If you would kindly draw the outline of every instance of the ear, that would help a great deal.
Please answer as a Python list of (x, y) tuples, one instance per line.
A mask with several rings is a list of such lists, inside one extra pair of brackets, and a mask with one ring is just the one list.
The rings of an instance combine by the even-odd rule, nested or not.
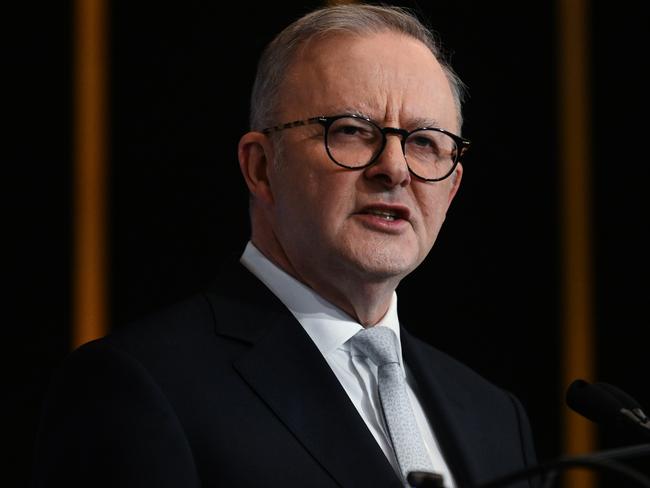
[(454, 172), (450, 175), (450, 179), (451, 185), (448, 197), (448, 205), (450, 205), (457, 192), (459, 188), (463, 173), (463, 167), (461, 163), (459, 163), (454, 170)]
[(272, 145), (269, 139), (263, 134), (259, 132), (248, 132), (241, 137), (238, 147), (238, 157), (240, 169), (250, 193), (255, 198), (265, 204), (269, 204), (273, 203), (273, 197), (269, 179), (269, 169), (274, 157)]

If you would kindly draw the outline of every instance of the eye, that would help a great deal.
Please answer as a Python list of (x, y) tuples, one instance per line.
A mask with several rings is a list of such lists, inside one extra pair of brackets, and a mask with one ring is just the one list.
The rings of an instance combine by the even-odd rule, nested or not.
[(430, 133), (427, 131), (421, 131), (413, 134), (408, 138), (407, 143), (408, 147), (413, 151), (430, 153), (435, 154), (439, 154), (441, 150), (439, 141), (435, 133)]
[(409, 143), (413, 144), (420, 147), (437, 147), (436, 143), (432, 138), (425, 136), (420, 135), (416, 135), (409, 139)]
[(360, 129), (358, 127), (351, 124), (347, 124), (349, 125), (342, 125), (338, 127), (337, 126), (337, 131), (342, 134), (350, 135), (354, 135), (358, 133)]
[(345, 136), (353, 136), (363, 138), (370, 137), (373, 131), (366, 126), (356, 123), (340, 123), (332, 126), (331, 131), (338, 135)]
[(375, 145), (381, 137), (381, 135), (374, 126), (365, 120), (352, 117), (344, 117), (337, 120), (330, 126), (329, 133), (329, 140), (330, 144), (361, 144), (366, 145), (370, 144)]

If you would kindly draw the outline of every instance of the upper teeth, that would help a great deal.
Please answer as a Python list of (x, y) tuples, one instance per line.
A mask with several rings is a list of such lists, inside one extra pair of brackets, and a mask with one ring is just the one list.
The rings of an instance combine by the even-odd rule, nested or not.
[(388, 211), (374, 210), (369, 210), (368, 213), (384, 218), (388, 220), (394, 220), (399, 217), (394, 213)]

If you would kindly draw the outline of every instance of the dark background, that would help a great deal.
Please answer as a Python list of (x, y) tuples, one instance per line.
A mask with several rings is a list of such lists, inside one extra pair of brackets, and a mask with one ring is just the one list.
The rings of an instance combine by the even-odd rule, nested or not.
[[(432, 253), (422, 267), (402, 283), (398, 291), (401, 320), (412, 332), (456, 357), (496, 383), (516, 393), (529, 412), (541, 460), (560, 456), (564, 388), (561, 378), (561, 221), (556, 12), (553, 2), (491, 2), (456, 0), (443, 2), (398, 2), (420, 11), (440, 35), (456, 70), (469, 89), (463, 134), (475, 143), (466, 161), (463, 183)], [(236, 142), (247, 127), (248, 97), (258, 53), (276, 31), (320, 2), (236, 4), (226, 14), (219, 2), (164, 3), (141, 1), (112, 3), (110, 11), (110, 322), (116, 327), (201, 289), (211, 280), (221, 260), (239, 256), (248, 237), (247, 195), (236, 160)], [(4, 324), (3, 356), (10, 400), (5, 422), (4, 486), (23, 486), (28, 478), (39, 408), (51, 374), (69, 350), (71, 321), (72, 211), (72, 3), (64, 1), (17, 7), (3, 19), (5, 121), (11, 128), (4, 142), (6, 217), (10, 246), (7, 258), (10, 314)], [(646, 362), (648, 341), (648, 230), (647, 81), (648, 18), (641, 0), (616, 3), (594, 2), (588, 22), (591, 32), (592, 202), (597, 379), (617, 384), (650, 409)], [(625, 443), (613, 432), (601, 431), (601, 448)]]

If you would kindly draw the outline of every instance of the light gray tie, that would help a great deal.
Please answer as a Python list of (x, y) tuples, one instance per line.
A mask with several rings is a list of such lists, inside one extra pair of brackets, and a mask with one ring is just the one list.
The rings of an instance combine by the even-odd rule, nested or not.
[(404, 375), (399, 365), (397, 336), (392, 330), (384, 326), (377, 326), (367, 328), (357, 333), (352, 339), (353, 347), (373, 361), (378, 366), (378, 384), (379, 396), (385, 421), (390, 437), (404, 480), (410, 471), (422, 471), (433, 472), (433, 467), (421, 437), (408, 396)]

